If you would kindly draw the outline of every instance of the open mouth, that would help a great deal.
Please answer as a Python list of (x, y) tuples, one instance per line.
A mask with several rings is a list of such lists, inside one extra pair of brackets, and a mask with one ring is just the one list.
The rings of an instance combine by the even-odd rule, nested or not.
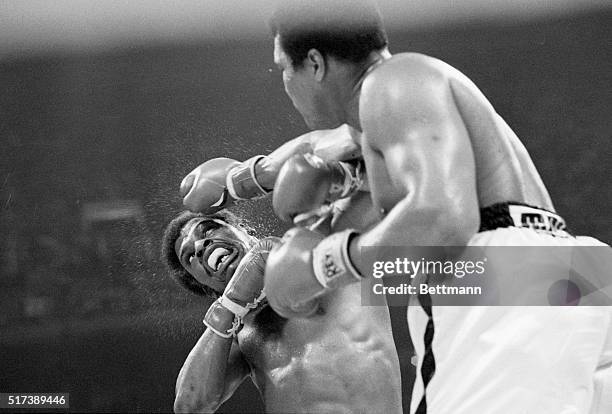
[(210, 270), (216, 274), (222, 274), (233, 261), (238, 254), (239, 253), (237, 248), (227, 243), (214, 243), (206, 249), (203, 259), (204, 259), (207, 266)]

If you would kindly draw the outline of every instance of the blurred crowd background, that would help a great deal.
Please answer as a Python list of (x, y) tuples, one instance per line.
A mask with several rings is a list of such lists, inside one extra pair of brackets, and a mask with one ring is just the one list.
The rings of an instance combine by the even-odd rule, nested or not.
[[(242, 159), (273, 149), (307, 129), (284, 93), (281, 78), (272, 61), (272, 42), (265, 25), (268, 5), (260, 2), (201, 2), (169, 3), (136, 1), (129, 10), (121, 1), (1, 1), (0, 6), (0, 367), (0, 392), (70, 392), (72, 411), (171, 412), (176, 374), (203, 329), (201, 321), (209, 301), (184, 292), (168, 278), (158, 257), (163, 226), (182, 208), (177, 188), (183, 176), (202, 161), (219, 155)], [(461, 6), (439, 0), (430, 2), (379, 2), (389, 31), (392, 52), (417, 51), (443, 59), (472, 78), (526, 144), (550, 191), (557, 209), (575, 233), (594, 236), (612, 243), (612, 228), (610, 224), (612, 140), (612, 7), (596, 1), (468, 1)], [(263, 235), (281, 233), (286, 227), (274, 218), (269, 200), (239, 204), (235, 210)], [(411, 383), (410, 346), (405, 327), (405, 309), (392, 309), (407, 391)], [(222, 409), (226, 412), (261, 411), (261, 405), (253, 387), (247, 384)]]

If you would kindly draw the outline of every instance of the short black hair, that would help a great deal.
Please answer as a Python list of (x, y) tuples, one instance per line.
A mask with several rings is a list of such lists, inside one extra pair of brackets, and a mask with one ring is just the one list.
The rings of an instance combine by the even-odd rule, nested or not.
[(212, 288), (201, 283), (194, 278), (183, 266), (175, 251), (175, 244), (181, 233), (182, 228), (191, 220), (198, 217), (220, 220), (236, 227), (243, 227), (235, 215), (227, 210), (223, 210), (214, 214), (208, 215), (186, 211), (182, 212), (169, 222), (165, 229), (162, 240), (162, 249), (161, 256), (169, 270), (172, 278), (182, 286), (192, 292), (198, 295), (214, 298), (218, 298), (222, 292), (217, 292)]
[(316, 49), (325, 56), (331, 56), (354, 63), (362, 63), (374, 51), (380, 50), (388, 45), (388, 38), (383, 26), (382, 18), (375, 5), (368, 1), (362, 0), (294, 0), (281, 3), (271, 18), (269, 23), (273, 36), (279, 36), (281, 46), (290, 59), (293, 66), (301, 67), (310, 49)]

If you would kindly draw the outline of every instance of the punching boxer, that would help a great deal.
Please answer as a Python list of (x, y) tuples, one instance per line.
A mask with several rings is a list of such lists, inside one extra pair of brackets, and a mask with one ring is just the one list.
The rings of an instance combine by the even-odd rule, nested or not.
[[(435, 58), (415, 53), (390, 54), (377, 10), (352, 0), (343, 7), (332, 1), (288, 2), (277, 11), (271, 22), (274, 38), (274, 60), (282, 72), (285, 90), (310, 129), (329, 129), (345, 123), (362, 132), (360, 143), (370, 188), (367, 201), (361, 192), (350, 197), (350, 204), (334, 221), (333, 234), (326, 236), (299, 226), (284, 234), (282, 245), (271, 252), (266, 265), (265, 290), (271, 307), (282, 316), (295, 318), (315, 316), (321, 307), (342, 306), (355, 300), (348, 293), (359, 296), (359, 290), (346, 290), (365, 275), (359, 252), (363, 246), (606, 246), (592, 238), (577, 238), (567, 233), (563, 219), (556, 215), (551, 199), (525, 147), (473, 82), (456, 69)], [(495, 307), (434, 307), (425, 296), (408, 308), (408, 322), (418, 358), (418, 374), (411, 403), (411, 413), (612, 412), (612, 317), (609, 309), (602, 307), (555, 308)], [(294, 219), (316, 209), (322, 198), (314, 197), (321, 182), (321, 163), (316, 157), (295, 155), (279, 171), (274, 191), (274, 206), (278, 216)], [(547, 226), (535, 230), (523, 216), (538, 215)], [(557, 258), (543, 257), (539, 260), (555, 266)], [(610, 269), (599, 269), (601, 274), (609, 275)]]
[(393, 342), (388, 340), (388, 315), (386, 311), (355, 306), (350, 314), (335, 303), (320, 308), (320, 312), (310, 318), (288, 319), (279, 316), (270, 308), (262, 295), (265, 261), (271, 247), (279, 243), (279, 239), (271, 237), (258, 240), (250, 236), (231, 213), (223, 211), (211, 216), (187, 212), (180, 215), (167, 226), (163, 243), (163, 255), (176, 280), (191, 292), (216, 298), (204, 317), (206, 329), (190, 353), (177, 378), (175, 412), (213, 412), (228, 399), (248, 376), (260, 392), (266, 412), (293, 413), (343, 412), (366, 413), (402, 413), (399, 366)]

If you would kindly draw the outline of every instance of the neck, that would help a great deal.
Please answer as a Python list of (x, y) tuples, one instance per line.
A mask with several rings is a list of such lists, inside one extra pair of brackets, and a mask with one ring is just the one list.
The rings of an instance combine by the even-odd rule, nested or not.
[(345, 107), (347, 123), (353, 127), (361, 131), (361, 127), (359, 119), (359, 102), (361, 87), (366, 77), (380, 64), (391, 57), (391, 54), (387, 48), (371, 53), (365, 62), (355, 74), (352, 84), (352, 87), (349, 98)]

